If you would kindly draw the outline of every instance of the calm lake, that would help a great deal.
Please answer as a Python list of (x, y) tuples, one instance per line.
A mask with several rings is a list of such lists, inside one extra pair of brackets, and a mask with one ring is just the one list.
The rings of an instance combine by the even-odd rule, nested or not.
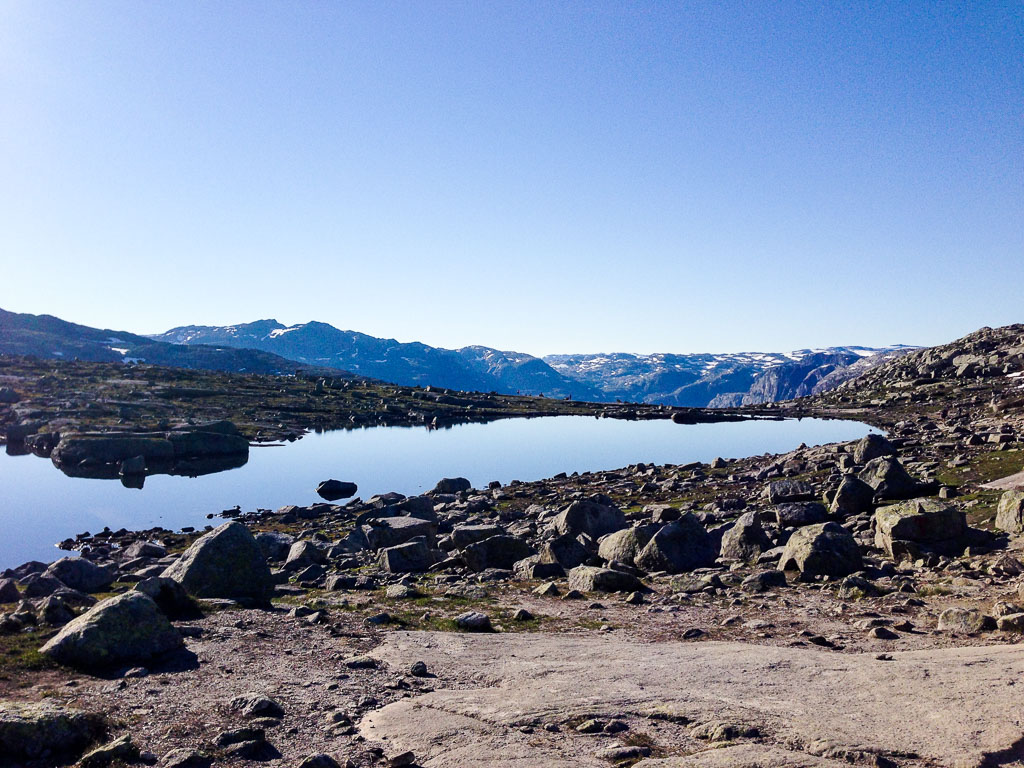
[(68, 478), (48, 461), (34, 456), (0, 455), (0, 570), (32, 559), (50, 561), (62, 555), (53, 543), (85, 530), (162, 527), (172, 529), (209, 524), (206, 515), (239, 505), (245, 511), (321, 501), (314, 491), (319, 482), (329, 478), (357, 482), (362, 499), (391, 490), (411, 496), (431, 489), (441, 477), (464, 476), (479, 488), (491, 481), (538, 480), (561, 472), (610, 470), (637, 463), (673, 464), (789, 451), (804, 443), (811, 445), (859, 439), (875, 429), (857, 422), (808, 419), (789, 421), (752, 421), (678, 426), (669, 420), (629, 421), (583, 417), (548, 417), (462, 425), (432, 432), (422, 428), (385, 427), (311, 434), (289, 445), (253, 447), (244, 467), (194, 478), (163, 475), (148, 476), (143, 489), (127, 489), (117, 480)]

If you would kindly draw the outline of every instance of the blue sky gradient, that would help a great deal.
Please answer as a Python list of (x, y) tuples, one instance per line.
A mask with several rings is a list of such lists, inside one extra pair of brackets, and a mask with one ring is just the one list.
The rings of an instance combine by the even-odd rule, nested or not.
[(451, 347), (477, 343), (529, 352), (784, 350), (837, 344), (942, 343), (979, 327), (1024, 321), (1024, 13), (1020, 3), (440, 2), (0, 2), (0, 307), (137, 332), (157, 332), (182, 323), (227, 324), (274, 316), (287, 324), (315, 319), (376, 335)]

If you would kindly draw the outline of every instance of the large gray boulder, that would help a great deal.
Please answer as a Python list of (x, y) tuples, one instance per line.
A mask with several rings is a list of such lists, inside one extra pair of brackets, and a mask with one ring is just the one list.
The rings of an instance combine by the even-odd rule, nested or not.
[(843, 478), (830, 505), (831, 513), (841, 518), (857, 515), (870, 510), (872, 506), (875, 491), (873, 487), (857, 477), (851, 475)]
[(802, 579), (809, 579), (819, 576), (838, 578), (860, 570), (863, 565), (860, 550), (854, 537), (844, 528), (833, 522), (808, 526), (796, 530), (786, 544), (778, 566), (779, 571), (798, 570)]
[(587, 562), (593, 554), (592, 550), (580, 541), (580, 537), (592, 542), (589, 538), (565, 534), (554, 538), (543, 543), (540, 550), (540, 562), (550, 564), (556, 564), (567, 570)]
[(598, 550), (598, 555), (607, 562), (617, 562), (634, 565), (636, 557), (650, 541), (659, 526), (644, 525), (622, 529), (603, 537), (599, 543)]
[(773, 505), (783, 503), (810, 500), (816, 498), (813, 486), (806, 481), (788, 480), (778, 480), (768, 484), (764, 493), (769, 503)]
[(309, 540), (302, 540), (292, 543), (282, 569), (288, 572), (294, 572), (302, 570), (312, 565), (321, 565), (327, 562), (327, 554), (321, 546)]
[(45, 757), (54, 762), (79, 755), (85, 747), (103, 735), (105, 724), (101, 716), (62, 706), (52, 702), (24, 702), (2, 701), (0, 708), (0, 760), (40, 759)]
[(470, 545), (488, 538), (502, 534), (505, 532), (502, 527), (494, 524), (475, 524), (473, 525), (458, 525), (454, 527), (450, 535), (453, 548), (458, 549), (462, 549)]
[(381, 568), (391, 573), (413, 573), (426, 571), (435, 561), (432, 551), (423, 540), (416, 540), (381, 550), (378, 557)]
[(157, 656), (181, 647), (183, 643), (182, 637), (150, 597), (140, 592), (132, 591), (102, 601), (69, 623), (40, 649), (41, 653), (61, 663), (85, 669), (103, 668), (126, 663), (147, 663)]
[(162, 576), (176, 580), (193, 596), (203, 598), (224, 598), (259, 603), (268, 602), (273, 590), (271, 575), (262, 550), (247, 527), (241, 523), (232, 521), (220, 526), (201, 537), (173, 564), (164, 571)]
[(471, 490), (472, 486), (471, 482), (467, 478), (461, 477), (455, 477), (453, 478), (442, 478), (436, 485), (433, 491), (438, 494), (455, 494)]
[(968, 528), (964, 512), (939, 499), (921, 498), (879, 508), (875, 513), (875, 545), (897, 560), (905, 557), (918, 558), (923, 550), (952, 555), (961, 554), (967, 543)]
[(998, 504), (995, 525), (999, 529), (1012, 534), (1024, 533), (1024, 490), (1007, 490), (1002, 495)]
[(873, 488), (878, 499), (895, 500), (907, 499), (919, 495), (921, 484), (909, 475), (901, 463), (893, 457), (879, 457), (868, 462), (860, 473), (859, 478)]
[(635, 575), (611, 569), (588, 566), (578, 566), (570, 571), (568, 577), (568, 588), (585, 592), (597, 591), (612, 592), (630, 592), (646, 590), (646, 586)]
[(718, 556), (720, 546), (692, 513), (688, 513), (659, 529), (635, 558), (635, 565), (648, 572), (659, 571), (678, 573), (712, 565)]
[(894, 455), (896, 451), (892, 443), (883, 436), (878, 434), (869, 434), (859, 441), (854, 448), (853, 456), (856, 463), (862, 465), (876, 458)]
[(65, 557), (54, 562), (46, 570), (46, 575), (56, 578), (68, 587), (72, 589), (87, 593), (107, 591), (115, 579), (115, 569), (98, 566), (90, 561), (80, 557)]
[(596, 540), (605, 535), (627, 527), (627, 522), (622, 511), (612, 505), (599, 502), (592, 499), (585, 499), (572, 502), (567, 509), (560, 513), (553, 522), (553, 526), (559, 534), (575, 536), (584, 533)]
[(286, 559), (295, 540), (293, 536), (281, 532), (271, 531), (266, 531), (255, 534), (255, 538), (266, 559), (270, 561), (280, 561)]
[(721, 557), (734, 560), (749, 561), (754, 559), (764, 551), (771, 548), (772, 544), (762, 527), (759, 512), (751, 511), (743, 514), (730, 529), (723, 534), (721, 543), (720, 552)]
[(781, 527), (799, 527), (821, 523), (827, 521), (827, 511), (822, 503), (814, 502), (795, 502), (777, 505), (774, 509), (778, 523)]
[(462, 550), (461, 555), (463, 560), (467, 567), (474, 571), (479, 572), (489, 568), (511, 570), (516, 562), (536, 554), (536, 550), (524, 539), (509, 535), (496, 535), (469, 545)]
[(368, 524), (361, 527), (369, 548), (375, 550), (399, 545), (419, 537), (424, 537), (429, 545), (433, 545), (438, 528), (437, 522), (412, 517), (389, 517), (385, 518), (375, 518)]

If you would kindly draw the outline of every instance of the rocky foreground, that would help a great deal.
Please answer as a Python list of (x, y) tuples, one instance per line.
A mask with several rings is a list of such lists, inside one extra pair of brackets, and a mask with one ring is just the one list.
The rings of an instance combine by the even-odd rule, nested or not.
[(887, 430), (854, 443), (801, 448), (791, 453), (677, 466), (647, 465), (474, 490), (463, 478), (444, 478), (432, 492), (412, 499), (397, 494), (242, 515), (206, 532), (100, 532), (69, 542), (83, 556), (12, 568), (1, 581), (0, 760), (13, 765), (332, 765), (745, 767), (766, 766), (1007, 766), (1024, 764), (1024, 723), (1017, 689), (1024, 667), (1024, 388), (1024, 326), (982, 331), (953, 344), (908, 355), (830, 393), (779, 410), (860, 417)]

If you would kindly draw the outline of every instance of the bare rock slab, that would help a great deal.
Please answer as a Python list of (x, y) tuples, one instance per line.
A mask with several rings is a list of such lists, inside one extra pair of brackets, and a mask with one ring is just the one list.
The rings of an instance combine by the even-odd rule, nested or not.
[(365, 737), (386, 743), (391, 751), (414, 750), (420, 766), (435, 767), (607, 766), (606, 762), (571, 739), (536, 739), (518, 729), (522, 722), (557, 722), (615, 712), (623, 716), (675, 715), (700, 722), (723, 720), (757, 728), (763, 738), (757, 743), (665, 761), (647, 761), (646, 768), (737, 768), (768, 765), (798, 768), (834, 768), (834, 761), (807, 754), (811, 745), (825, 743), (840, 751), (896, 755), (914, 753), (935, 766), (970, 768), (990, 765), (988, 757), (1012, 748), (1020, 739), (1019, 701), (1011, 682), (1024, 674), (1024, 646), (973, 647), (892, 653), (886, 661), (869, 654), (838, 654), (816, 649), (749, 645), (740, 643), (645, 643), (615, 637), (517, 634), (479, 635), (395, 632), (373, 654), (396, 669), (421, 660), (442, 679), (461, 670), (480, 682), (477, 688), (436, 691), (400, 701), (368, 714), (358, 726)]

